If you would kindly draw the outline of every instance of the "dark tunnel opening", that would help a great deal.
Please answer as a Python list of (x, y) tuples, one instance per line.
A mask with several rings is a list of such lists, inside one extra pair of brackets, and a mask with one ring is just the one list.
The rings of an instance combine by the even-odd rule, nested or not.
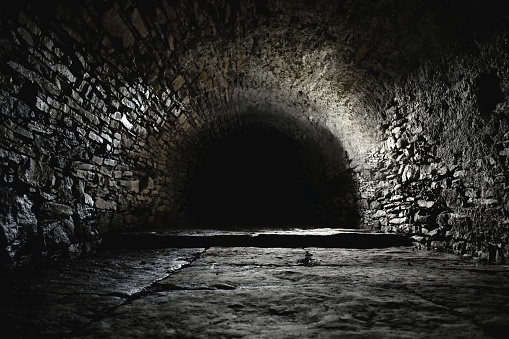
[[(211, 228), (296, 227), (328, 227), (357, 228), (359, 223), (357, 200), (357, 189), (345, 159), (337, 154), (344, 154), (341, 145), (324, 129), (313, 130), (308, 127), (299, 126), (291, 133), (269, 123), (257, 121), (245, 124), (189, 153), (192, 158), (198, 159), (197, 163), (191, 166), (190, 174), (181, 188), (185, 197), (184, 218), (186, 227)], [(300, 125), (294, 121), (294, 127)], [(283, 122), (280, 126), (289, 126)]]
[(306, 223), (310, 222), (309, 200), (311, 193), (302, 183), (306, 180), (306, 170), (298, 153), (298, 146), (285, 136), (269, 133), (259, 128), (239, 131), (209, 150), (205, 155), (197, 174), (192, 190), (191, 215), (197, 224), (256, 226), (262, 225)]

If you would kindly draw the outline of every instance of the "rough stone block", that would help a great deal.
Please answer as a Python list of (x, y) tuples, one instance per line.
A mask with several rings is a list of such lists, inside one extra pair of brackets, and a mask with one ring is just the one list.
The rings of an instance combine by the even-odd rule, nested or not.
[(91, 206), (95, 205), (94, 204), (94, 201), (92, 197), (88, 194), (87, 193), (83, 193), (83, 199), (85, 204)]
[(87, 181), (91, 181), (94, 179), (95, 175), (95, 173), (91, 171), (77, 169), (72, 172), (72, 173), (75, 177), (86, 180)]
[(52, 223), (43, 228), (43, 234), (45, 245), (50, 249), (67, 249), (71, 242), (69, 238), (73, 236), (74, 230), (74, 225), (72, 221), (68, 220), (60, 220)]
[(95, 141), (100, 144), (102, 144), (104, 140), (99, 135), (98, 136), (95, 132), (91, 131), (89, 133), (89, 138), (94, 141)]
[(134, 25), (142, 37), (146, 38), (149, 34), (148, 30), (140, 14), (139, 9), (135, 8), (131, 17), (133, 25)]
[(92, 161), (98, 165), (102, 165), (104, 161), (105, 160), (101, 157), (95, 156), (95, 154), (92, 158)]
[(396, 217), (398, 218), (393, 218), (389, 220), (389, 223), (395, 225), (399, 225), (404, 224), (407, 220), (407, 218), (405, 217)]
[(57, 64), (55, 67), (56, 71), (58, 72), (71, 83), (75, 83), (77, 78), (71, 72), (67, 66), (62, 64)]
[(54, 173), (53, 169), (47, 164), (39, 161), (33, 158), (29, 158), (24, 164), (21, 164), (19, 171), (19, 179), (23, 182), (29, 185), (36, 187), (52, 186), (55, 180)]
[(44, 202), (41, 207), (41, 211), (43, 211), (50, 215), (71, 216), (74, 212), (73, 208), (67, 205), (62, 204), (53, 202)]
[(126, 187), (129, 191), (138, 192), (140, 191), (140, 182), (141, 181), (137, 180), (126, 181)]
[(172, 85), (174, 90), (177, 91), (185, 84), (185, 80), (183, 76), (181, 75), (178, 76), (178, 77), (173, 80)]
[(104, 198), (98, 197), (95, 203), (95, 207), (99, 209), (110, 210), (116, 210), (117, 208), (117, 203), (114, 201), (110, 201), (102, 199)]
[(90, 207), (86, 205), (78, 203), (77, 205), (76, 203), (76, 213), (79, 219), (83, 220), (91, 217), (92, 216), (93, 208)]
[(106, 11), (102, 18), (103, 25), (107, 32), (108, 32), (115, 37), (122, 39), (123, 47), (129, 47), (134, 43), (135, 39), (133, 35), (127, 26), (114, 8)]
[(418, 179), (420, 175), (420, 171), (418, 167), (413, 165), (406, 165), (401, 176), (402, 182), (405, 182), (403, 183), (414, 181)]
[[(130, 122), (125, 114), (124, 114), (121, 119), (121, 122), (127, 130), (131, 130), (133, 127), (133, 126)], [(116, 137), (115, 135), (116, 139), (119, 139)]]
[(435, 201), (418, 200), (417, 204), (419, 208), (430, 209), (435, 206)]

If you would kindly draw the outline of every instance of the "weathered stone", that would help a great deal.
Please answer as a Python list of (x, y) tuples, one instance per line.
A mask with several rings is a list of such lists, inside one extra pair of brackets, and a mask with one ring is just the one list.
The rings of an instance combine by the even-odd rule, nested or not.
[(116, 165), (117, 161), (112, 159), (104, 159), (104, 165), (108, 166), (112, 166), (112, 167)]
[(497, 205), (499, 204), (499, 200), (494, 198), (487, 198), (483, 199), (479, 199), (478, 202), (482, 205)]
[(127, 118), (126, 114), (125, 116), (124, 114), (121, 119), (121, 122), (127, 130), (131, 130), (133, 127), (133, 126)]
[(102, 18), (102, 22), (105, 29), (112, 35), (117, 38), (121, 38), (123, 43), (123, 47), (129, 47), (134, 43), (135, 39), (133, 35), (116, 10), (113, 8), (104, 13)]
[(373, 218), (378, 218), (385, 217), (387, 215), (386, 211), (382, 210), (378, 210), (374, 213), (376, 214), (373, 214)]
[(21, 196), (17, 196), (16, 199), (17, 216), (16, 220), (18, 225), (24, 229), (24, 233), (29, 235), (33, 235), (37, 234), (37, 223), (38, 225), (37, 217), (33, 210), (33, 202), (25, 195)]
[(139, 192), (140, 190), (140, 181), (138, 180), (133, 180), (126, 182), (126, 186), (129, 191)]
[(53, 202), (44, 202), (41, 207), (41, 211), (43, 211), (51, 215), (67, 216), (71, 216), (74, 212), (73, 208), (67, 205), (62, 204)]
[(63, 246), (67, 247), (70, 243), (69, 237), (68, 236), (64, 230), (60, 227), (55, 227), (50, 231), (50, 235), (48, 236), (46, 240), (46, 244), (51, 248), (53, 246)]
[(103, 164), (104, 160), (102, 157), (99, 157), (94, 155), (92, 158), (92, 161), (98, 165), (99, 165), (99, 166)]
[(151, 190), (155, 189), (155, 185), (154, 178), (153, 180), (150, 176), (149, 178), (148, 176), (146, 189)]
[(499, 155), (504, 156), (509, 156), (509, 148), (506, 148), (502, 150), (499, 153)]
[(89, 134), (89, 138), (92, 140), (96, 141), (98, 143), (103, 143), (104, 140), (98, 135), (92, 131), (90, 131)]
[(426, 240), (426, 238), (422, 236), (416, 235), (414, 235), (410, 238), (414, 241), (420, 243), (424, 243)]
[(418, 200), (417, 205), (421, 208), (429, 209), (435, 206), (436, 202), (434, 201)]
[(429, 215), (425, 214), (421, 214), (420, 210), (419, 212), (415, 213), (414, 218), (414, 222), (418, 224), (427, 224), (428, 222)]
[(439, 238), (444, 235), (444, 231), (441, 227), (437, 227), (433, 229), (428, 231), (427, 235), (430, 237), (434, 239)]
[(182, 75), (179, 75), (178, 77), (173, 80), (172, 85), (174, 90), (177, 91), (185, 84), (185, 80)]
[(72, 201), (73, 197), (74, 199), (72, 187), (73, 185), (73, 179), (69, 177), (64, 177), (61, 181), (60, 179), (60, 184), (58, 189), (59, 197), (64, 200), (68, 201)]
[(418, 167), (410, 165), (406, 165), (403, 171), (401, 176), (402, 182), (406, 183), (409, 182), (414, 181), (419, 178), (420, 172)]
[(466, 176), (467, 172), (464, 170), (458, 170), (454, 172), (453, 175), (454, 178), (462, 178)]
[(7, 246), (14, 242), (18, 234), (18, 226), (16, 220), (15, 212), (12, 207), (15, 199), (13, 190), (8, 188), (0, 187), (0, 197), (3, 203), (0, 206), (0, 225), (2, 233), (0, 239), (0, 243), (2, 247), (2, 251)]
[(68, 67), (62, 64), (57, 64), (55, 67), (55, 69), (71, 83), (75, 83), (77, 78), (71, 72)]
[[(76, 203), (76, 213), (79, 219), (86, 219), (91, 217), (92, 215), (93, 208), (89, 207), (89, 206), (78, 203), (77, 205)], [(93, 203), (92, 201), (92, 205), (93, 207)]]
[(39, 187), (52, 186), (55, 180), (53, 169), (47, 164), (36, 160), (37, 159), (29, 158), (25, 163), (21, 165), (19, 172), (19, 177), (21, 181), (27, 184), (35, 187)]
[(439, 214), (436, 219), (437, 224), (441, 227), (445, 227), (448, 226), (448, 222), (450, 215), (450, 214), (446, 212), (443, 212)]
[(407, 218), (405, 217), (401, 217), (397, 218), (393, 218), (389, 220), (389, 223), (392, 224), (399, 225), (404, 224), (407, 220)]
[(29, 45), (33, 46), (34, 42), (33, 43), (33, 39), (30, 33), (22, 27), (18, 27), (17, 31), (22, 37)]
[(96, 175), (93, 171), (77, 169), (71, 173), (77, 178), (83, 179), (87, 181), (92, 181), (95, 177)]
[(431, 249), (438, 251), (444, 251), (446, 247), (445, 242), (441, 241), (431, 241), (430, 245)]
[(402, 201), (404, 197), (401, 195), (393, 195), (392, 197), (391, 195), (390, 201)]
[(99, 209), (110, 210), (116, 210), (117, 206), (117, 204), (115, 201), (107, 200), (102, 199), (104, 198), (99, 197), (95, 202), (95, 207)]
[[(407, 148), (409, 144), (408, 140), (405, 138), (401, 138), (397, 140), (396, 145), (397, 148), (402, 149)], [(407, 154), (407, 156), (410, 156), (410, 154)]]
[(140, 14), (139, 9), (135, 8), (131, 17), (133, 24), (141, 35), (142, 37), (146, 38), (149, 34), (148, 30)]

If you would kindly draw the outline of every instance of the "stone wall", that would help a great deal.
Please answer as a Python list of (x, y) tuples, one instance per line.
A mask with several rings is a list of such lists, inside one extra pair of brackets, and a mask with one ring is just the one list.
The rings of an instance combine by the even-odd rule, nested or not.
[(396, 87), (394, 99), (384, 113), (386, 119), (382, 125), (384, 145), (370, 155), (374, 165), (368, 176), (380, 182), (366, 181), (364, 191), (365, 203), (371, 209), (366, 220), (382, 230), (410, 234), (417, 247), (439, 250), (450, 250), (459, 254), (476, 255), (492, 261), (505, 262), (508, 252), (508, 238), (507, 153), (507, 138), (509, 134), (507, 119), (509, 79), (507, 71), (507, 39), (493, 39), (488, 46), (482, 45), (463, 55), (445, 56), (434, 64), (426, 63), (401, 86)]
[[(141, 72), (134, 67), (135, 60), (125, 60), (131, 51), (119, 58), (115, 49), (133, 47), (135, 37), (145, 33), (125, 28), (117, 11), (111, 8), (98, 15), (94, 8), (82, 8), (76, 13), (65, 2), (51, 3), (33, 2), (24, 7), (2, 11), (1, 88), (0, 96), (2, 137), (0, 147), (2, 183), (2, 242), (3, 254), (16, 258), (41, 252), (80, 253), (99, 240), (102, 233), (142, 222), (150, 222), (161, 215), (168, 219), (169, 192), (160, 188), (166, 185), (164, 173), (168, 167), (165, 155), (171, 151), (171, 145), (164, 142), (171, 137), (156, 138), (167, 130), (177, 134), (170, 126), (178, 121), (183, 110), (182, 101), (176, 91), (176, 84), (159, 89)], [(131, 23), (141, 23), (134, 10)]]
[(446, 1), (441, 3), (384, 1), (212, 1), (127, 1), (71, 3), (56, 0), (46, 1), (32, 0), (0, 5), (0, 202), (1, 249), (5, 259), (15, 261), (41, 253), (78, 254), (93, 247), (105, 233), (149, 224), (168, 227), (182, 227), (189, 215), (190, 189), (206, 150), (250, 124), (261, 125), (294, 141), (307, 171), (303, 185), (316, 189), (316, 215), (326, 216), (328, 225), (365, 227), (388, 232), (401, 232), (413, 236), (417, 247), (452, 250), (502, 261), (508, 250), (506, 178), (507, 138), (507, 5), (502, 1)]

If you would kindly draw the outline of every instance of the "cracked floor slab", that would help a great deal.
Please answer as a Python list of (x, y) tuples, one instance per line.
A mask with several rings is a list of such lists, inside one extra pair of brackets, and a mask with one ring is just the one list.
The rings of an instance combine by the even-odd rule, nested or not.
[(2, 271), (0, 277), (0, 327), (13, 338), (36, 338), (45, 337), (58, 338), (67, 336), (95, 320), (108, 316), (112, 311), (144, 291), (155, 282), (164, 278), (193, 261), (205, 249), (166, 249), (141, 251), (123, 250), (113, 250), (74, 260), (47, 260), (37, 265), (31, 265)]
[(40, 336), (78, 338), (335, 338), (505, 338), (509, 328), (509, 267), (504, 265), (494, 266), (449, 254), (414, 250), (405, 247), (378, 249), (213, 247), (206, 249), (174, 249), (142, 251), (106, 251), (94, 257), (39, 266), (33, 271), (12, 272), (1, 277), (2, 299), (0, 314), (4, 327), (14, 331), (14, 337), (24, 338)]

